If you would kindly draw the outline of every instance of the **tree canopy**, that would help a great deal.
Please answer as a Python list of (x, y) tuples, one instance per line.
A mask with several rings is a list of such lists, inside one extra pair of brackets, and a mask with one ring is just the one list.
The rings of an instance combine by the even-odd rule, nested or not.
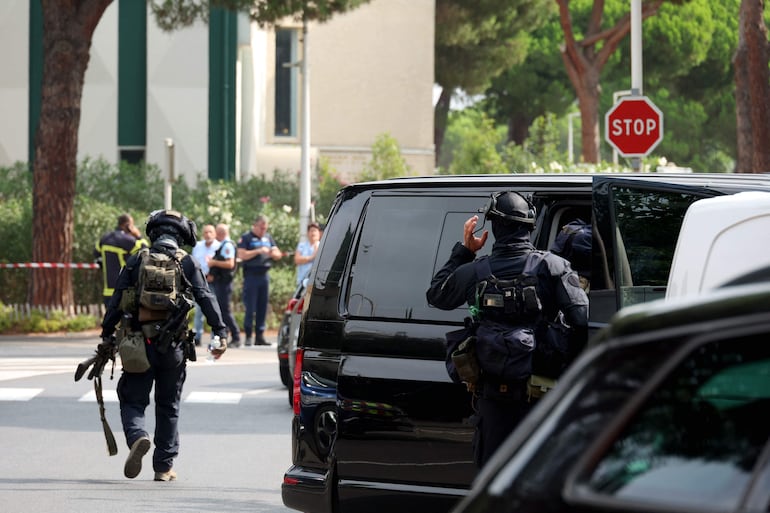
[(354, 9), (371, 0), (211, 0), (207, 1), (183, 0), (148, 0), (159, 28), (169, 31), (190, 25), (197, 20), (208, 21), (209, 14), (212, 7), (217, 7), (229, 10), (248, 13), (251, 19), (263, 26), (271, 25), (284, 18), (291, 17), (301, 20), (324, 22), (329, 20), (336, 14), (343, 13)]

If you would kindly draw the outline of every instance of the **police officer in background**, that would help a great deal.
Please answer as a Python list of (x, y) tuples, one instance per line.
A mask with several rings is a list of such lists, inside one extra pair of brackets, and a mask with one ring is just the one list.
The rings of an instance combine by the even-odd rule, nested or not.
[[(175, 336), (165, 348), (158, 346), (159, 336), (148, 336), (144, 345), (150, 368), (143, 372), (123, 372), (117, 386), (123, 430), (130, 451), (124, 466), (124, 475), (128, 478), (135, 478), (141, 471), (143, 457), (149, 450), (151, 442), (145, 427), (145, 410), (150, 402), (150, 394), (154, 382), (155, 420), (153, 467), (156, 481), (169, 481), (177, 479), (172, 467), (179, 448), (178, 421), (182, 389), (186, 376), (185, 342), (177, 335), (186, 331), (187, 321), (185, 316), (182, 325), (168, 327)], [(195, 246), (196, 240), (196, 225), (176, 211), (159, 210), (151, 213), (147, 221), (146, 230), (151, 242), (150, 252), (161, 252), (181, 260), (183, 294), (190, 294), (201, 308), (214, 334), (221, 338), (222, 346), (211, 352), (218, 358), (226, 349), (226, 331), (216, 299), (210, 291), (198, 263), (191, 255), (178, 249), (183, 245)], [(121, 273), (102, 322), (101, 343), (98, 349), (115, 355), (113, 334), (119, 322), (128, 323), (129, 332), (147, 335), (147, 327), (140, 319), (138, 302), (124, 298), (124, 291), (135, 291), (140, 277), (141, 253), (130, 257)]]
[[(490, 221), (495, 240), (488, 262), (493, 275), (500, 280), (509, 280), (522, 274), (529, 255), (536, 250), (529, 240), (536, 218), (535, 206), (527, 199), (516, 192), (499, 192), (493, 194), (484, 214)], [(474, 437), (474, 460), (478, 467), (483, 466), (530, 409), (525, 381), (510, 383), (496, 383), (485, 380), (482, 373), (482, 379), (476, 390), (476, 429)], [(543, 316), (552, 319), (561, 311), (566, 321), (575, 331), (574, 340), (586, 342), (588, 320), (588, 298), (580, 286), (579, 278), (564, 258), (546, 252), (535, 270), (537, 278), (536, 290), (542, 305)], [(464, 239), (453, 247), (448, 261), (435, 275), (426, 294), (428, 303), (443, 310), (451, 310), (465, 303), (472, 305), (476, 304), (477, 276), (474, 264), (475, 255), (484, 245), (489, 235), (485, 229), (479, 238), (475, 233), (479, 217), (475, 214), (464, 223)]]

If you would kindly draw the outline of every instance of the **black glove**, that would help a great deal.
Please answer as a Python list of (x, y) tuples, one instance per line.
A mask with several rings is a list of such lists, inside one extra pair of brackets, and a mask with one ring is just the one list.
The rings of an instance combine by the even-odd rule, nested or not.
[(102, 342), (98, 343), (97, 350), (98, 355), (106, 360), (114, 359), (117, 351), (117, 346), (114, 335), (107, 337), (102, 337)]

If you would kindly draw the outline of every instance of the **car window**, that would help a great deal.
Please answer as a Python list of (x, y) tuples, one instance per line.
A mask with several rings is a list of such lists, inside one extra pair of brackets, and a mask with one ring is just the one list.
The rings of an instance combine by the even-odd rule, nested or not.
[(611, 248), (606, 264), (613, 270), (620, 290), (620, 301), (619, 308), (664, 297), (673, 256), (684, 215), (689, 205), (701, 197), (685, 193), (618, 186), (611, 188), (611, 207), (614, 220), (615, 233), (602, 233), (605, 248)]
[[(428, 305), (425, 296), (433, 275), (448, 259), (452, 246), (462, 238), (463, 223), (487, 202), (487, 197), (373, 196), (368, 205), (360, 238), (356, 248), (350, 279), (347, 310), (352, 317), (375, 317), (379, 318), (460, 321), (467, 313), (461, 308), (451, 311), (441, 311)], [(492, 232), (485, 246), (485, 252), (493, 245)]]
[(767, 413), (770, 409), (770, 348), (766, 334), (708, 343), (700, 346), (680, 363), (649, 398), (620, 435), (589, 473), (583, 484), (593, 493), (611, 496), (616, 499), (679, 507), (689, 507), (712, 510), (730, 510), (735, 508), (751, 484), (752, 471), (770, 435), (770, 422)]

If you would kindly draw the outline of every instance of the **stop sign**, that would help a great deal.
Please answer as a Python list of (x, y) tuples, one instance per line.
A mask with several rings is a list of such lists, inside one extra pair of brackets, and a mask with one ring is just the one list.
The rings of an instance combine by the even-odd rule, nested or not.
[(649, 154), (663, 139), (663, 114), (646, 96), (633, 96), (620, 99), (605, 115), (605, 138), (623, 157), (643, 157)]

